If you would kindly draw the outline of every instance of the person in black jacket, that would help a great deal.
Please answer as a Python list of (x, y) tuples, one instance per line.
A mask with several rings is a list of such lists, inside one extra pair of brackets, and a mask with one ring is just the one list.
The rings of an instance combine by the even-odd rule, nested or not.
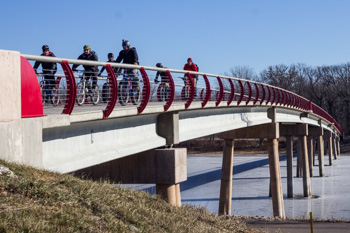
[[(86, 80), (89, 80), (91, 76), (92, 80), (92, 89), (94, 89), (96, 87), (97, 83), (97, 77), (99, 73), (99, 70), (97, 66), (91, 66), (83, 65), (85, 71), (84, 74), (86, 78)], [(83, 53), (77, 58), (83, 60), (98, 61), (98, 57), (96, 53), (93, 51), (91, 51), (91, 47), (90, 45), (86, 45), (82, 48), (84, 49), (84, 53)], [(77, 71), (77, 67), (80, 65), (73, 65), (72, 68), (73, 71)]]
[[(169, 82), (169, 81), (167, 76), (165, 72), (157, 71), (156, 75), (155, 76), (154, 82), (156, 83), (160, 82), (158, 80), (159, 75), (161, 78), (161, 82), (166, 84), (167, 86)], [(165, 68), (167, 67), (162, 67), (164, 66), (160, 63), (158, 63), (157, 62), (156, 67), (161, 68)]]
[[(135, 47), (130, 48), (130, 42), (127, 40), (122, 40), (122, 44), (123, 50), (121, 50), (116, 60), (117, 63), (120, 63), (123, 59), (123, 63), (128, 64), (130, 64), (139, 65), (138, 56), (137, 52)], [(136, 69), (124, 69), (125, 73), (132, 76), (135, 81), (138, 81), (138, 70)]]
[[(48, 101), (51, 99), (51, 95), (52, 95), (51, 91), (52, 89), (56, 84), (55, 77), (54, 75), (57, 71), (57, 65), (56, 63), (48, 62), (44, 62), (36, 61), (33, 68), (36, 74), (37, 72), (37, 70), (41, 63), (42, 69), (42, 73), (44, 74), (44, 78), (46, 83), (46, 89)], [(41, 56), (46, 56), (55, 57), (54, 53), (49, 50), (49, 46), (47, 45), (43, 45), (42, 48), (43, 54), (42, 52)]]
[[(112, 53), (108, 53), (108, 61), (106, 62), (114, 62), (114, 54)], [(105, 67), (103, 66), (100, 71), (98, 75), (98, 76), (102, 76), (101, 75), (105, 69)], [(116, 72), (117, 70), (117, 68), (116, 67), (112, 67), (113, 71)]]

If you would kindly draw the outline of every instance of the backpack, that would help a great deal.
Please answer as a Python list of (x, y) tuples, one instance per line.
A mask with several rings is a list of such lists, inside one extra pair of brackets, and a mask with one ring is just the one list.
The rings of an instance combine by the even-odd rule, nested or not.
[[(197, 72), (199, 72), (199, 68), (197, 64), (193, 64), (197, 67)], [(194, 75), (194, 78), (198, 79), (198, 75)]]
[(193, 64), (197, 67), (197, 72), (199, 72), (199, 68), (197, 64)]

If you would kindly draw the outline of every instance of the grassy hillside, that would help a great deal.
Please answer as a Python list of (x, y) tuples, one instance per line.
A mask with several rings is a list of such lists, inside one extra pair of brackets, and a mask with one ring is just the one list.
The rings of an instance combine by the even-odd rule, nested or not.
[(141, 192), (114, 186), (106, 182), (97, 182), (82, 180), (70, 175), (63, 175), (14, 164), (10, 164), (0, 160), (1, 164), (12, 170), (17, 177), (10, 177), (4, 174), (0, 175), (0, 232), (257, 232), (247, 228), (245, 224), (232, 218), (220, 217), (210, 213), (203, 209), (186, 206), (179, 208), (173, 207), (157, 197)]

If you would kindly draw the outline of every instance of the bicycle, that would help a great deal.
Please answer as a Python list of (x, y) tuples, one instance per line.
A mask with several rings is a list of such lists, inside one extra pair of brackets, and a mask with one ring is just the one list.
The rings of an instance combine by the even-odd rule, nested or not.
[(133, 77), (129, 76), (128, 74), (124, 74), (122, 79), (119, 83), (119, 88), (118, 92), (119, 102), (122, 106), (125, 106), (131, 99), (131, 102), (135, 105), (137, 105), (140, 101), (141, 97), (140, 90), (140, 88), (137, 80), (136, 83), (138, 85), (133, 84)]
[(109, 80), (107, 77), (106, 83), (103, 84), (102, 89), (102, 100), (105, 104), (106, 103), (109, 101), (110, 97), (110, 87)]
[(184, 82), (184, 86), (181, 91), (181, 99), (184, 101), (189, 99), (190, 95), (191, 86), (189, 85), (189, 81), (187, 80), (187, 76), (183, 76), (185, 77), (180, 77)]
[(169, 95), (169, 83), (165, 82), (161, 82), (158, 87), (157, 90), (157, 97), (158, 101), (168, 101)]
[[(42, 102), (43, 106), (45, 106), (47, 101), (50, 101), (50, 98), (53, 106), (57, 106), (59, 104), (60, 100), (58, 92), (58, 83), (56, 82), (54, 87), (50, 87), (48, 83), (45, 79), (44, 73), (37, 74), (42, 77), (42, 79), (39, 84), (40, 86), (41, 93), (42, 97)], [(51, 95), (50, 93), (51, 90)]]
[(99, 103), (100, 95), (100, 91), (98, 85), (96, 85), (93, 89), (92, 87), (92, 83), (88, 80), (87, 79), (84, 72), (78, 84), (77, 85), (77, 92), (76, 101), (79, 106), (83, 105), (85, 101), (89, 96), (91, 100), (91, 102), (94, 104), (92, 105), (97, 105)]

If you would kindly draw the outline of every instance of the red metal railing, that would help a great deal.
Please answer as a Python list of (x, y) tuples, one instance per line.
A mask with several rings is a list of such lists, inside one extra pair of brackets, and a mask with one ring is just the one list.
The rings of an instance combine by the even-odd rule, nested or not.
[[(141, 94), (140, 102), (136, 102), (137, 114), (141, 114), (154, 98), (154, 94), (153, 89), (157, 90), (158, 85), (166, 85), (150, 82), (150, 76), (152, 71), (158, 71), (162, 70), (166, 75), (167, 82), (166, 97), (163, 101), (164, 111), (168, 111), (171, 106), (175, 104), (184, 103), (183, 108), (188, 109), (192, 103), (199, 102), (198, 107), (202, 108), (207, 107), (210, 101), (214, 101), (217, 108), (223, 100), (227, 101), (227, 106), (240, 106), (243, 100), (246, 105), (251, 104), (265, 106), (278, 106), (312, 113), (335, 127), (341, 135), (342, 131), (338, 123), (323, 109), (306, 99), (289, 91), (262, 83), (223, 76), (218, 76), (201, 73), (197, 73), (200, 75), (198, 81), (194, 80), (193, 72), (147, 67), (135, 66), (140, 71), (142, 79), (139, 86)], [(79, 91), (77, 88), (78, 78), (82, 79), (83, 75), (75, 77), (69, 64), (84, 64), (83, 61), (73, 60), (59, 60), (56, 58), (55, 62), (61, 62), (63, 72), (56, 84), (61, 89), (65, 91), (59, 92), (61, 96), (56, 108), (60, 108), (61, 104), (63, 109), (61, 113), (65, 114), (69, 114), (82, 106), (77, 106), (77, 95)], [(118, 80), (114, 70), (117, 67), (126, 69), (131, 67), (126, 65), (115, 63), (95, 63), (100, 66), (105, 66), (108, 75), (106, 79), (108, 80), (108, 98), (104, 101), (96, 103), (92, 100), (85, 100), (85, 104), (95, 105), (97, 110), (99, 107), (103, 112), (103, 117), (108, 118), (112, 112), (122, 106), (116, 104), (122, 95), (118, 92)], [(173, 77), (177, 74), (187, 75), (187, 84)], [(26, 55), (25, 57), (34, 57), (38, 60), (43, 59), (42, 56)], [(184, 96), (185, 85), (188, 93)], [(197, 89), (201, 97), (197, 97)], [(49, 108), (45, 105), (44, 111)], [(161, 101), (157, 98), (157, 102)], [(105, 92), (102, 92), (102, 97)], [(181, 109), (181, 107), (176, 108)]]

